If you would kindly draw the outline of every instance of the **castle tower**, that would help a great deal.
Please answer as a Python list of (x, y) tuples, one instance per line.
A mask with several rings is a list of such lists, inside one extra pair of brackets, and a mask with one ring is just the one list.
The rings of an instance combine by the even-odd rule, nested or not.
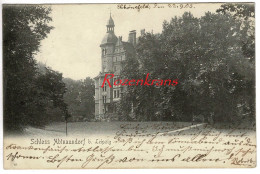
[[(124, 88), (123, 86), (113, 86), (113, 82), (120, 77), (121, 72), (123, 63), (122, 62), (126, 60), (126, 57), (135, 54), (135, 50), (134, 47), (136, 43), (136, 37), (135, 30), (130, 32), (129, 37), (129, 42), (123, 42), (121, 35), (118, 39), (114, 32), (115, 25), (110, 13), (110, 16), (106, 26), (107, 30), (105, 35), (102, 40), (100, 45), (101, 51), (101, 60), (102, 66), (101, 71), (98, 76), (94, 78), (95, 80), (95, 118), (98, 120), (115, 120), (117, 116), (116, 117), (115, 110), (116, 112), (115, 103), (120, 102)], [(102, 87), (103, 82), (106, 74), (114, 74), (114, 78), (110, 80), (112, 87), (110, 87), (106, 82), (103, 88)]]
[(112, 72), (113, 64), (113, 55), (115, 47), (115, 45), (118, 39), (114, 33), (114, 26), (115, 28), (114, 22), (110, 13), (110, 17), (108, 21), (106, 26), (107, 28), (107, 32), (104, 37), (100, 45), (102, 54), (101, 53), (102, 65), (102, 73)]

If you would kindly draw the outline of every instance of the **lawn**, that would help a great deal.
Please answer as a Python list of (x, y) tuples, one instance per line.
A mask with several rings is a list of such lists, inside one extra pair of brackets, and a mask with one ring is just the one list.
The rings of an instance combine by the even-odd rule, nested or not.
[[(191, 122), (69, 122), (68, 125), (68, 134), (69, 136), (92, 135), (108, 135), (115, 134), (115, 133), (123, 128), (128, 130), (129, 131), (134, 131), (133, 128), (137, 128), (140, 130), (145, 130), (146, 133), (148, 133), (165, 132), (172, 131), (193, 125), (192, 124)], [(28, 136), (44, 136), (42, 137), (49, 136), (64, 136), (65, 134), (66, 127), (64, 122), (57, 122), (48, 125), (43, 129), (36, 128), (30, 127), (26, 128), (23, 134), (23, 135)]]

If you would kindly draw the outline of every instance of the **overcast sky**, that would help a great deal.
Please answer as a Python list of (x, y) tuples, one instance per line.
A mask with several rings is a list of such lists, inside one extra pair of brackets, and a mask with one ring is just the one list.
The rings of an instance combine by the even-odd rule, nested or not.
[(109, 17), (110, 9), (115, 23), (115, 34), (118, 36), (123, 36), (123, 40), (127, 41), (129, 30), (136, 30), (139, 37), (141, 28), (156, 33), (161, 32), (162, 28), (162, 24), (164, 20), (169, 21), (172, 17), (181, 15), (186, 11), (190, 11), (194, 16), (199, 17), (208, 11), (215, 12), (220, 6), (220, 4), (207, 3), (209, 4), (193, 4), (193, 8), (184, 9), (174, 8), (168, 8), (167, 4), (164, 4), (165, 8), (161, 9), (141, 9), (140, 12), (134, 9), (126, 10), (118, 9), (116, 4), (97, 4), (59, 5), (52, 5), (52, 14), (51, 14), (53, 21), (50, 23), (54, 28), (45, 40), (43, 40), (41, 44), (40, 51), (35, 58), (53, 69), (62, 73), (64, 77), (68, 77), (76, 80), (83, 79), (89, 76), (92, 78), (98, 75), (101, 69), (101, 57), (100, 44), (102, 39), (106, 32), (106, 24)]

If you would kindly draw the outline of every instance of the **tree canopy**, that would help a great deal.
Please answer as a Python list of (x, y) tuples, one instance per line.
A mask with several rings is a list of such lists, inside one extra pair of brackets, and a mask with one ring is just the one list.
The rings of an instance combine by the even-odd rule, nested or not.
[(88, 77), (83, 80), (73, 80), (69, 78), (64, 78), (63, 80), (66, 85), (67, 90), (65, 94), (64, 95), (64, 100), (68, 105), (68, 112), (73, 116), (81, 116), (83, 119), (90, 120), (94, 118), (94, 112), (95, 104), (94, 97), (95, 89), (94, 80)]
[(62, 74), (37, 64), (34, 56), (39, 50), (41, 40), (47, 37), (53, 27), (48, 25), (51, 20), (52, 20), (50, 16), (51, 11), (50, 7), (38, 5), (3, 5), (3, 63), (4, 81), (3, 85), (4, 91), (4, 129), (10, 131), (21, 131), (24, 127), (29, 125), (34, 126), (43, 126), (51, 120), (55, 120), (52, 112), (61, 113), (55, 115), (60, 117), (59, 119), (67, 113), (67, 107), (63, 100), (63, 95), (66, 90), (64, 83), (62, 81)]
[[(139, 39), (136, 49), (137, 53), (136, 56), (128, 59), (122, 74), (126, 79), (139, 78), (145, 74), (150, 73), (151, 79), (178, 79), (179, 84), (175, 87), (167, 86), (159, 88), (155, 86), (143, 87), (128, 87), (126, 92), (123, 97), (128, 101), (133, 104), (133, 111), (137, 120), (174, 120), (191, 121), (195, 115), (203, 115), (206, 119), (212, 116), (215, 121), (241, 121), (245, 119), (254, 119), (255, 103), (255, 82), (254, 27), (252, 9), (246, 6), (236, 6), (224, 5), (215, 13), (208, 12), (204, 15), (198, 18), (194, 17), (191, 13), (187, 12), (180, 17), (174, 17), (168, 22), (164, 21), (162, 32), (157, 34), (147, 33)], [(122, 110), (129, 111), (129, 105), (123, 99), (120, 105)]]

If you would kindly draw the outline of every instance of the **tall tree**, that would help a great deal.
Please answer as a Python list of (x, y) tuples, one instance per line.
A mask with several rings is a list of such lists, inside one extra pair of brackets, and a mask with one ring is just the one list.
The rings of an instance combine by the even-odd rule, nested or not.
[(51, 10), (50, 8), (44, 6), (32, 5), (3, 5), (3, 53), (4, 91), (4, 126), (5, 130), (20, 130), (25, 126), (29, 124), (28, 120), (32, 115), (36, 109), (37, 100), (34, 95), (34, 91), (37, 86), (34, 82), (35, 82), (37, 72), (36, 63), (34, 56), (37, 52), (40, 46), (40, 41), (45, 38), (52, 28), (52, 27), (47, 24), (52, 20), (50, 16)]
[[(179, 79), (179, 83), (176, 87), (168, 86), (164, 86), (157, 89), (153, 86), (147, 87), (128, 87), (128, 92), (135, 101), (134, 112), (145, 120), (151, 120), (147, 115), (160, 116), (160, 120), (166, 119), (175, 120), (191, 120), (194, 115), (203, 115), (206, 117), (213, 115), (216, 121), (243, 121), (244, 115), (248, 114), (253, 118), (254, 114), (246, 111), (250, 109), (254, 102), (254, 51), (252, 45), (254, 45), (254, 36), (253, 23), (242, 20), (231, 13), (208, 13), (196, 19), (191, 13), (184, 13), (183, 16), (174, 18), (169, 22), (164, 22), (162, 33), (155, 35), (148, 33), (139, 39), (137, 46), (137, 58), (138, 66), (129, 69), (125, 68), (125, 75), (128, 79), (132, 79), (134, 71), (138, 78), (142, 78), (143, 74), (150, 73), (152, 79)], [(127, 60), (126, 67), (131, 67)]]
[(88, 77), (86, 79), (77, 81), (67, 78), (63, 79), (66, 85), (67, 90), (64, 96), (65, 101), (68, 106), (68, 112), (73, 116), (81, 116), (87, 119), (88, 120), (90, 120), (94, 118), (94, 113), (95, 103), (94, 99), (95, 89), (94, 80)]
[(94, 113), (95, 103), (94, 99), (95, 91), (95, 87), (94, 80), (89, 77), (87, 77), (82, 83), (80, 96), (81, 102), (80, 107), (82, 111), (82, 115), (89, 120), (94, 118)]
[(216, 11), (222, 14), (230, 14), (233, 18), (241, 23), (240, 30), (237, 34), (241, 37), (238, 43), (242, 48), (241, 50), (243, 54), (243, 59), (239, 59), (232, 60), (235, 62), (233, 67), (235, 67), (235, 73), (233, 78), (236, 82), (241, 84), (240, 87), (236, 89), (236, 94), (241, 96), (239, 100), (241, 103), (239, 109), (247, 113), (243, 115), (246, 115), (254, 119), (255, 115), (255, 8), (253, 3), (228, 3), (223, 5)]
[(68, 116), (67, 105), (64, 101), (64, 95), (67, 90), (66, 86), (62, 79), (63, 79), (62, 74), (51, 69), (51, 68), (43, 66), (43, 68), (41, 63), (39, 63), (38, 66), (38, 73), (34, 82), (36, 86), (36, 87), (33, 92), (37, 102), (34, 103), (38, 106), (34, 113), (30, 118), (29, 120), (33, 120), (31, 121), (32, 126), (36, 119), (37, 120), (36, 124), (40, 125), (44, 125), (52, 121), (64, 121), (64, 117)]

